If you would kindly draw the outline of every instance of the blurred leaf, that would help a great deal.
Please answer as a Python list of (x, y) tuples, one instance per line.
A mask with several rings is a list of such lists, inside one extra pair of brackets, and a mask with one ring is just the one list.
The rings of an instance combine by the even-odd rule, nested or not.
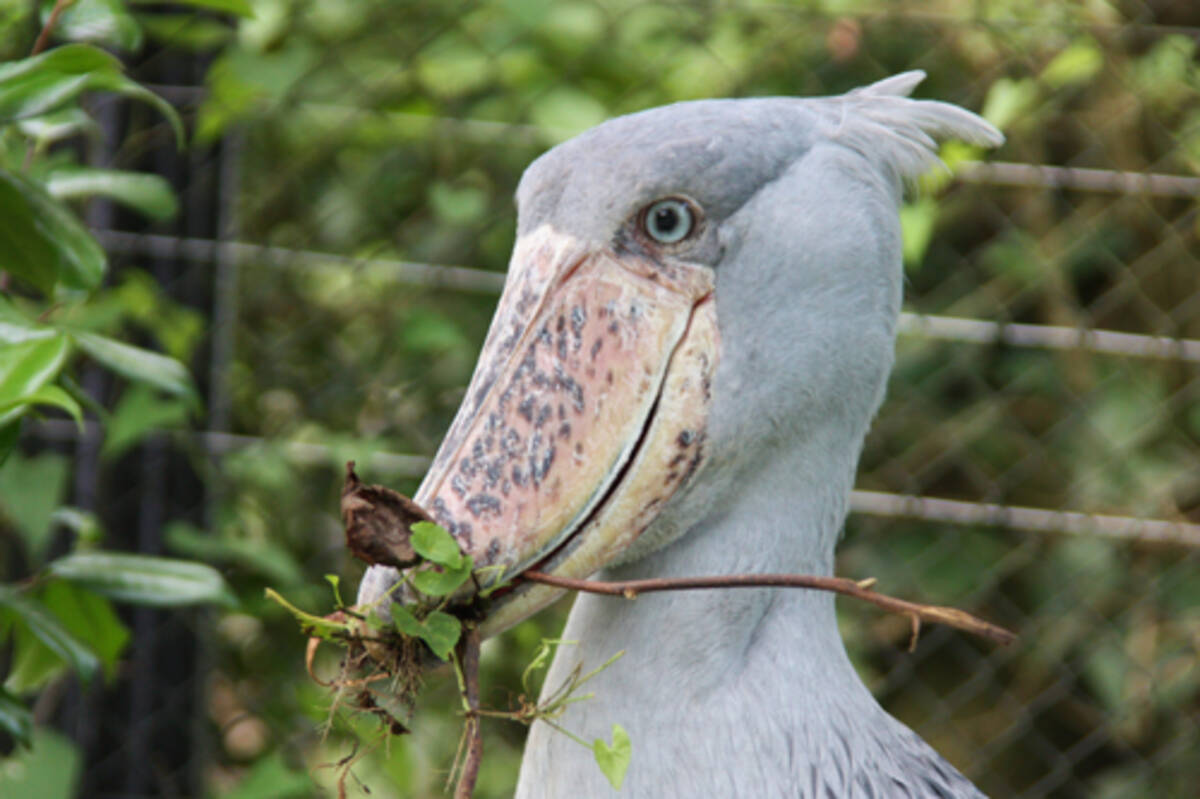
[(66, 673), (69, 667), (57, 654), (38, 639), (27, 627), (17, 624), (12, 632), (11, 641), (12, 660), (3, 687), (17, 695), (26, 695), (40, 690)]
[[(142, 45), (141, 29), (121, 0), (75, 0), (60, 15), (53, 32), (54, 38), (80, 42), (87, 42), (105, 45), (127, 51), (137, 51)], [(55, 4), (55, 0), (41, 0), (41, 24), (46, 25)]]
[[(105, 293), (103, 297), (89, 302), (89, 311), (98, 314), (100, 325), (114, 326), (115, 319), (127, 319), (135, 322), (153, 334), (168, 355), (185, 362), (189, 360), (203, 335), (206, 323), (204, 316), (197, 311), (173, 301), (153, 277), (140, 270), (127, 269), (122, 272), (120, 284)], [(98, 332), (103, 330), (82, 323), (82, 327)], [(108, 317), (107, 323), (102, 317)]]
[(100, 363), (128, 379), (153, 386), (173, 395), (182, 397), (197, 405), (199, 397), (191, 377), (184, 365), (175, 359), (110, 338), (90, 333), (75, 333), (74, 337), (79, 347)]
[(1039, 76), (1041, 81), (1052, 88), (1057, 89), (1090, 81), (1103, 67), (1104, 56), (1094, 40), (1086, 39), (1075, 42), (1063, 50), (1048, 63)]
[(199, 563), (146, 555), (99, 552), (69, 554), (46, 565), (46, 572), (118, 601), (151, 606), (165, 607), (213, 603), (233, 606), (236, 601), (221, 575), (211, 567)]
[(122, 68), (120, 62), (113, 56), (93, 46), (80, 44), (74, 44), (54, 48), (39, 55), (0, 65), (0, 123), (43, 114), (75, 98), (100, 75), (120, 76)]
[(904, 204), (900, 210), (900, 219), (902, 234), (904, 263), (908, 269), (914, 271), (920, 266), (932, 237), (938, 215), (938, 203), (934, 198), (926, 196), (919, 199), (915, 202)]
[(292, 25), (296, 9), (290, 0), (256, 0), (255, 15), (253, 19), (242, 21), (238, 27), (238, 40), (246, 49), (265, 54), (279, 49), (288, 43), (288, 33)]
[(164, 220), (175, 216), (178, 211), (178, 204), (173, 190), (166, 180), (157, 175), (117, 170), (85, 167), (70, 167), (53, 170), (46, 178), (44, 185), (51, 195), (61, 200), (65, 200), (96, 196), (104, 196), (156, 220)]
[(82, 642), (71, 634), (54, 615), (39, 602), (23, 595), (8, 586), (0, 585), (0, 610), (11, 612), (17, 625), (25, 628), (77, 674), (85, 682), (89, 681), (99, 668), (100, 663), (95, 654)]
[(21, 327), (0, 321), (0, 383), (0, 424), (6, 423), (19, 414), (11, 413), (9, 409), (30, 397), (55, 379), (65, 364), (70, 349), (67, 337), (52, 330), (41, 328)]
[(422, 83), (435, 95), (446, 97), (457, 97), (486, 85), (493, 78), (488, 57), (474, 44), (457, 32), (444, 35), (421, 49), (416, 60), (416, 71)]
[[(27, 748), (31, 743), (33, 728), (32, 714), (18, 698), (0, 686), (0, 731), (6, 734)], [(0, 768), (0, 787), (5, 786), (4, 768)]]
[[(195, 137), (201, 142), (214, 140), (231, 124), (249, 115), (258, 114), (287, 97), (313, 70), (319, 57), (316, 51), (306, 46), (296, 45), (274, 49), (261, 53), (240, 49), (231, 49), (221, 55), (209, 70), (207, 78), (210, 93), (201, 107)], [(290, 15), (290, 7), (284, 11)]]
[(35, 56), (0, 64), (0, 85), (27, 75), (55, 72), (65, 74), (80, 74), (102, 71), (120, 71), (122, 67), (119, 59), (99, 48), (84, 44), (67, 44), (62, 46), (49, 49)]
[(103, 529), (99, 519), (95, 513), (70, 506), (57, 507), (52, 516), (53, 523), (62, 525), (75, 534), (76, 538), (75, 546), (85, 545), (83, 546), (93, 545), (101, 541), (103, 537)]
[(217, 59), (207, 72), (206, 79), (208, 86), (207, 99), (201, 106), (198, 116), (195, 134), (196, 141), (202, 144), (216, 141), (232, 124), (256, 110), (265, 92), (245, 79), (247, 73), (235, 63), (234, 58), (242, 51), (231, 49)]
[(49, 581), (39, 592), (38, 597), (46, 608), (59, 620), (65, 629), (97, 655), (108, 679), (114, 678), (118, 661), (130, 639), (130, 632), (118, 617), (109, 601), (103, 597), (65, 581)]
[(593, 751), (596, 762), (615, 791), (620, 790), (630, 762), (632, 753), (632, 747), (630, 739), (627, 733), (621, 725), (613, 724), (612, 735), (613, 742), (611, 746), (602, 739), (596, 738), (593, 743)]
[(70, 472), (70, 463), (66, 457), (51, 452), (29, 457), (14, 452), (0, 469), (0, 512), (13, 523), (24, 539), (30, 559), (35, 563), (40, 563), (50, 542), (51, 524), (55, 510), (60, 504), (65, 493)]
[(556, 143), (575, 135), (604, 121), (609, 115), (608, 109), (600, 102), (592, 96), (572, 87), (562, 86), (546, 93), (537, 100), (531, 112), (532, 122), (540, 128), (547, 143)]
[(194, 52), (205, 52), (217, 49), (233, 39), (235, 31), (225, 22), (191, 13), (169, 14), (171, 13), (157, 13), (137, 14), (138, 21), (151, 39), (171, 49), (182, 49)]
[(68, 44), (20, 61), (0, 65), (0, 123), (41, 115), (54, 110), (78, 97), (83, 91), (110, 91), (151, 104), (165, 116), (175, 132), (177, 143), (183, 143), (183, 127), (178, 115), (170, 104), (125, 75), (119, 60), (94, 46), (83, 44)]
[(417, 522), (411, 526), (412, 537), (411, 542), (415, 551), (425, 559), (435, 564), (455, 569), (461, 568), (464, 558), (456, 541), (446, 529), (432, 522)]
[[(943, 143), (939, 149), (939, 157), (946, 166), (950, 174), (946, 176), (948, 183), (963, 162), (978, 160), (985, 151), (984, 148), (955, 140), (950, 140)], [(942, 170), (932, 170), (936, 173)]]
[(189, 524), (182, 522), (172, 522), (166, 527), (165, 536), (167, 544), (173, 551), (193, 559), (232, 563), (261, 575), (271, 582), (282, 585), (301, 585), (305, 579), (303, 571), (289, 551), (280, 544), (206, 534)]
[(448, 183), (440, 181), (434, 183), (430, 189), (430, 205), (439, 218), (449, 224), (464, 225), (481, 219), (487, 209), (489, 194), (482, 189), (472, 186), (456, 187)]
[(76, 795), (81, 765), (81, 756), (79, 750), (69, 739), (57, 732), (46, 728), (38, 727), (33, 730), (31, 746), (26, 750), (16, 753), (0, 764), (0, 796), (45, 799), (72, 799)]
[[(935, 197), (955, 180), (955, 175), (965, 161), (975, 161), (981, 158), (984, 148), (954, 140), (942, 142), (937, 154), (943, 165), (936, 165), (922, 174), (917, 181), (918, 198)], [(902, 214), (908, 203), (901, 208)]]
[[(6, 296), (0, 294), (0, 343), (7, 345), (19, 344), (24, 342), (49, 339), (60, 335), (53, 329), (33, 322), (25, 318), (13, 305)], [(1, 364), (8, 361), (0, 361)]]
[(1045, 281), (1049, 272), (1038, 252), (1038, 241), (1028, 234), (1018, 229), (1013, 229), (1002, 234), (990, 243), (980, 256), (980, 261), (995, 275), (1009, 278), (1027, 286), (1037, 286)]
[(414, 353), (426, 353), (441, 355), (458, 350), (465, 350), (470, 347), (470, 343), (463, 333), (460, 324), (433, 309), (427, 308), (414, 308), (409, 315), (403, 329), (402, 341), (405, 348)]
[[(247, 18), (254, 18), (255, 14), (253, 6), (250, 0), (177, 0), (171, 5), (182, 6), (189, 6), (219, 12), (224, 12)], [(135, 4), (159, 4), (159, 0), (130, 0)]]
[(1179, 104), (1194, 96), (1200, 77), (1200, 69), (1194, 61), (1198, 45), (1191, 37), (1180, 34), (1171, 34), (1160, 39), (1143, 55), (1132, 63), (1131, 74), (1139, 96), (1165, 107)]
[(1093, 639), (1090, 643), (1090, 650), (1084, 663), (1084, 673), (1104, 708), (1111, 713), (1118, 713), (1127, 706), (1125, 687), (1126, 675), (1130, 665), (1128, 655), (1117, 641), (1112, 640), (1110, 633), (1098, 639)]
[(90, 233), (66, 206), (52, 197), (41, 187), (18, 175), (0, 169), (0, 270), (7, 270), (48, 295), (58, 281), (69, 287), (90, 290), (100, 283), (106, 268), (105, 255)]
[[(1079, 409), (1085, 414), (1090, 428), (1100, 434), (1099, 441), (1104, 448), (1125, 457), (1116, 458), (1105, 456), (1100, 459), (1105, 463), (1117, 466), (1127, 462), (1128, 456), (1150, 437), (1156, 435), (1155, 426), (1147, 423), (1147, 409), (1161, 407), (1167, 402), (1167, 390), (1161, 379), (1152, 378), (1135, 382), (1126, 381), (1115, 383), (1108, 391), (1095, 393)], [(1095, 467), (1095, 457), (1079, 459)]]
[(39, 116), (22, 119), (17, 125), (21, 132), (43, 144), (52, 143), (81, 134), (94, 134), (99, 132), (99, 128), (95, 121), (82, 109), (75, 107), (68, 107)]
[(182, 121), (172, 105), (161, 97), (123, 74), (101, 74), (90, 78), (88, 89), (111, 91), (133, 99), (139, 100), (152, 106), (164, 116), (172, 128), (177, 146), (181, 147), (186, 139)]
[(174, 429), (186, 425), (189, 415), (189, 403), (179, 397), (161, 398), (154, 389), (142, 384), (135, 384), (126, 389), (108, 421), (105, 432), (105, 440), (101, 453), (103, 457), (110, 459), (118, 457), (153, 431)]
[(197, 347), (205, 337), (207, 320), (203, 314), (189, 307), (173, 303), (160, 303), (154, 315), (141, 321), (157, 339), (167, 354), (185, 363), (189, 361), (195, 353)]
[(1029, 78), (1017, 80), (1006, 78), (1001, 78), (992, 83), (980, 114), (987, 120), (1001, 130), (1007, 130), (1021, 118), (1030, 112), (1038, 98), (1038, 88), (1036, 82)]
[(279, 752), (274, 752), (255, 761), (233, 789), (221, 793), (222, 799), (301, 799), (313, 796), (313, 781), (307, 771), (291, 769)]
[(20, 419), (0, 426), (0, 468), (2, 468), (14, 450), (20, 434), (21, 426), (21, 422)]
[(81, 430), (83, 429), (83, 420), (82, 409), (76, 400), (60, 387), (53, 385), (46, 385), (6, 404), (0, 404), (0, 425), (7, 423), (9, 414), (13, 411), (19, 411), (25, 407), (40, 405), (49, 405), (57, 407), (71, 415)]

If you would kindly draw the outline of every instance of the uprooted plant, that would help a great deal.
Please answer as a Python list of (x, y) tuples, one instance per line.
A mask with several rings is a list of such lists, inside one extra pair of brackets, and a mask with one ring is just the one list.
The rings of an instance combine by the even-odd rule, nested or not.
[[(872, 590), (875, 581), (793, 574), (747, 574), (613, 582), (570, 579), (533, 571), (507, 576), (499, 566), (477, 568), (450, 533), (412, 500), (383, 486), (362, 484), (349, 462), (340, 504), (348, 549), (365, 562), (399, 568), (402, 580), (369, 606), (347, 606), (342, 600), (336, 576), (330, 576), (336, 608), (332, 614), (317, 617), (298, 608), (269, 588), (266, 594), (294, 614), (309, 639), (305, 662), (311, 677), (334, 693), (329, 718), (339, 709), (376, 716), (383, 723), (373, 746), (407, 732), (424, 675), (447, 663), (455, 673), (465, 725), (448, 783), (455, 783), (455, 799), (472, 797), (482, 755), (481, 718), (498, 718), (528, 725), (540, 720), (592, 751), (598, 765), (614, 788), (619, 789), (632, 756), (632, 742), (622, 726), (614, 724), (611, 744), (599, 738), (590, 744), (558, 723), (568, 706), (591, 697), (580, 689), (625, 653), (619, 651), (590, 673), (577, 666), (562, 684), (544, 692), (540, 700), (533, 699), (532, 676), (547, 666), (556, 646), (572, 643), (556, 639), (544, 640), (522, 675), (522, 692), (508, 709), (481, 708), (479, 697), (479, 624), (487, 618), (491, 594), (518, 581), (537, 582), (569, 590), (593, 592), (632, 600), (646, 592), (770, 586), (831, 591), (860, 599), (909, 617), (913, 625), (910, 649), (915, 646), (922, 622), (946, 624), (1006, 645), (1015, 634), (958, 609), (901, 600)], [(338, 675), (324, 681), (315, 674), (314, 661), (317, 650), (328, 642), (343, 648)], [(356, 752), (339, 762), (339, 796), (343, 796), (350, 769), (363, 753)]]

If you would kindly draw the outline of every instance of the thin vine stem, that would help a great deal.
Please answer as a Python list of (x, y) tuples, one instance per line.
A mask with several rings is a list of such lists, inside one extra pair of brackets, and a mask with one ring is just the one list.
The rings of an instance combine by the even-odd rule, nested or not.
[(454, 795), (455, 799), (471, 799), (477, 779), (483, 752), (479, 708), (480, 703), (478, 675), (479, 667), (480, 636), (477, 628), (468, 625), (464, 630), (456, 650), (456, 673), (461, 674), (460, 687), (466, 717), (463, 735), (465, 740), (465, 752)]
[(914, 647), (921, 622), (945, 624), (989, 639), (1003, 645), (1009, 644), (1017, 638), (1013, 632), (956, 608), (918, 603), (900, 599), (873, 590), (874, 579), (859, 581), (846, 578), (793, 574), (746, 574), (677, 578), (657, 578), (627, 581), (601, 581), (566, 578), (535, 571), (526, 571), (520, 575), (520, 579), (565, 589), (635, 599), (639, 594), (664, 591), (756, 587), (802, 588), (829, 591), (863, 600), (889, 611), (907, 615), (913, 621), (913, 638), (910, 648)]

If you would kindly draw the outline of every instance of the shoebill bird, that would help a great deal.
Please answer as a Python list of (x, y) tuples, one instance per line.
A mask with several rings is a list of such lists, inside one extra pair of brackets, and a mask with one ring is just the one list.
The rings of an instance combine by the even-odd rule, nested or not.
[[(680, 103), (611, 120), (545, 153), (527, 169), (517, 190), (518, 235), (502, 297), (460, 409), (416, 497), (482, 566), (504, 564), (508, 577), (533, 568), (561, 576), (624, 579), (771, 572), (830, 574), (862, 443), (892, 365), (902, 283), (899, 205), (905, 184), (936, 164), (936, 140), (950, 138), (993, 147), (1003, 136), (978, 116), (950, 104), (908, 98), (924, 74), (911, 71), (837, 97), (711, 100)], [(584, 738), (609, 737), (614, 722), (628, 729), (634, 752), (622, 792), (629, 797), (960, 797), (980, 795), (966, 778), (878, 705), (855, 673), (838, 633), (831, 593), (767, 588), (656, 593), (632, 601), (584, 594), (577, 597), (562, 637), (579, 643), (559, 649), (544, 684), (557, 687), (579, 662), (588, 670), (622, 649), (626, 654), (587, 686), (595, 698), (571, 706), (559, 723)], [(608, 797), (614, 795), (589, 751), (538, 721), (530, 732), (517, 792), (518, 797)], [(496, 633), (547, 605), (559, 591), (520, 582), (496, 600), (482, 633)], [(359, 602), (377, 600), (398, 579), (395, 570), (375, 565), (360, 585)]]

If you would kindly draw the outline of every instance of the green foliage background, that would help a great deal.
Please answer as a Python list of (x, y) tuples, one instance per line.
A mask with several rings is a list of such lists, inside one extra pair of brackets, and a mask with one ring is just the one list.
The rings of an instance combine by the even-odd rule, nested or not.
[[(76, 148), (58, 146), (99, 130), (82, 103), (98, 91), (146, 103), (163, 115), (178, 145), (183, 144), (183, 124), (172, 106), (127, 75), (119, 59), (95, 45), (134, 50), (140, 42), (140, 28), (122, 4), (59, 0), (32, 27), (33, 9), (4, 13), (6, 43), (29, 54), (0, 64), (0, 533), (0, 676), (0, 794), (61, 797), (75, 793), (82, 758), (75, 745), (50, 729), (49, 721), (68, 686), (113, 683), (133, 635), (113, 603), (168, 608), (235, 601), (219, 573), (208, 565), (143, 553), (108, 552), (103, 522), (93, 508), (63, 505), (70, 464), (65, 456), (51, 452), (25, 454), (20, 445), (27, 422), (53, 409), (71, 419), (66, 428), (78, 435), (108, 431), (103, 454), (111, 458), (166, 421), (183, 422), (201, 405), (195, 384), (183, 363), (201, 325), (163, 297), (154, 284), (131, 272), (121, 287), (105, 286), (109, 265), (104, 251), (70, 206), (100, 196), (156, 221), (171, 218), (179, 210), (170, 185), (162, 176), (81, 164)], [(107, 373), (122, 398), (111, 412), (78, 380), (82, 360), (96, 377)], [(137, 327), (159, 337), (176, 358), (129, 342)]]
[[(227, 432), (250, 437), (205, 474), (215, 498), (206, 529), (177, 521), (166, 533), (173, 553), (220, 565), (242, 602), (207, 629), (205, 792), (228, 797), (333, 795), (334, 763), (349, 753), (354, 732), (371, 737), (374, 721), (339, 719), (323, 739), (329, 697), (302, 675), (302, 642), (292, 619), (261, 596), (269, 585), (310, 611), (329, 609), (328, 571), (352, 587), (362, 570), (342, 551), (337, 513), (342, 461), (357, 459), (364, 479), (413, 493), (421, 465), (389, 454), (431, 455), (457, 406), (495, 303), (486, 277), (441, 272), (443, 286), (429, 285), (420, 265), (468, 266), (502, 276), (514, 236), (513, 190), (524, 167), (547, 147), (610, 116), (677, 100), (715, 96), (832, 94), (913, 67), (930, 73), (917, 93), (979, 109), (1009, 136), (995, 161), (1194, 176), (1200, 166), (1200, 13), (1190, 1), (952, 2), (641, 3), (612, 0), (457, 2), (260, 0), (240, 22), (208, 14), (148, 26), (161, 47), (196, 49), (206, 61), (203, 103), (185, 118), (199, 148), (220, 145), (237, 169), (228, 236), (281, 250), (242, 250), (227, 318), (234, 353), (209, 390), (229, 403)], [(1022, 640), (1003, 652), (944, 630), (927, 631), (914, 655), (905, 652), (908, 621), (845, 605), (844, 631), (855, 660), (882, 700), (994, 796), (1192, 796), (1200, 775), (1200, 582), (1195, 551), (1067, 534), (913, 521), (853, 514), (838, 567), (844, 575), (877, 577), (887, 592), (970, 608), (1019, 631)], [(1200, 379), (1194, 362), (901, 337), (887, 403), (866, 446), (860, 488), (974, 501), (1172, 520), (1200, 520)], [(909, 311), (1200, 339), (1200, 283), (1196, 188), (1172, 195), (962, 177), (980, 154), (951, 147), (943, 155), (961, 177), (935, 176), (904, 211)], [(458, 741), (455, 687), (445, 678), (431, 681), (410, 735), (363, 756), (354, 771), (374, 796), (437, 797)], [(520, 673), (542, 637), (557, 633), (562, 605), (485, 647), (484, 699), (503, 706), (520, 690)], [(523, 730), (488, 724), (479, 797), (508, 796), (514, 784)]]

